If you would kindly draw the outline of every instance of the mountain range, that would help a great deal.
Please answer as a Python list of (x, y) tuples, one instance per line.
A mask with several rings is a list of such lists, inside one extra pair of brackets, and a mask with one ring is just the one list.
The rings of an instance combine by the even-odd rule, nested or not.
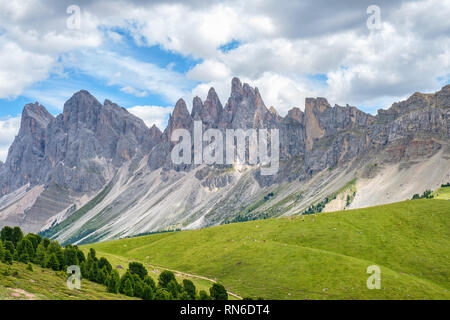
[[(63, 113), (54, 117), (38, 102), (24, 106), (19, 132), (10, 148), (5, 163), (0, 162), (0, 225), (19, 225), (24, 231), (37, 232), (65, 243), (84, 243), (125, 237), (138, 234), (180, 229), (193, 229), (225, 223), (299, 214), (317, 206), (326, 211), (365, 207), (409, 199), (415, 194), (450, 181), (450, 84), (431, 94), (417, 93), (385, 110), (380, 109), (376, 115), (366, 113), (353, 106), (331, 106), (325, 98), (306, 98), (303, 110), (294, 106), (283, 118), (273, 107), (267, 108), (258, 90), (234, 77), (228, 101), (223, 105), (214, 89), (210, 89), (205, 101), (195, 96), (190, 113), (184, 100), (178, 100), (163, 133), (155, 126), (148, 128), (143, 121), (109, 100), (101, 103), (85, 89), (75, 93), (64, 105)], [(280, 139), (280, 166), (277, 175), (262, 176), (258, 165), (174, 165), (170, 159), (170, 153), (174, 145), (170, 138), (175, 129), (183, 128), (192, 132), (195, 121), (201, 121), (204, 130), (214, 128), (221, 130), (255, 128), (279, 129)]]

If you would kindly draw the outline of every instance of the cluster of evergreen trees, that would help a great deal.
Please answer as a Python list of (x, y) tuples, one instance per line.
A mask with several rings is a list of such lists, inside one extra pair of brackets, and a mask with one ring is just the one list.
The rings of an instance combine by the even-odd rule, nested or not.
[(432, 195), (432, 191), (428, 189), (421, 195), (417, 194), (415, 194), (413, 195), (412, 200), (419, 199), (431, 199), (435, 197)]
[(84, 254), (75, 246), (70, 246), (69, 248), (63, 249), (57, 241), (53, 241), (46, 238), (42, 239), (40, 235), (30, 233), (25, 236), (19, 227), (13, 227), (5, 226), (0, 233), (0, 258), (2, 262), (11, 264), (14, 261), (25, 263), (33, 263), (39, 265), (44, 268), (49, 268), (56, 271), (64, 269), (71, 265), (79, 264), (80, 259), (84, 259)]
[(228, 300), (227, 290), (221, 284), (213, 284), (208, 293), (201, 289), (198, 293), (193, 281), (184, 279), (181, 284), (177, 281), (174, 274), (168, 270), (160, 273), (157, 284), (150, 276), (144, 265), (138, 262), (131, 262), (122, 278), (105, 257), (97, 258), (95, 250), (91, 248), (87, 256), (75, 245), (68, 245), (63, 248), (58, 242), (30, 233), (25, 236), (19, 227), (12, 228), (7, 226), (0, 231), (0, 262), (11, 264), (15, 261), (28, 264), (32, 263), (55, 271), (66, 270), (68, 266), (79, 265), (82, 278), (107, 286), (108, 293), (120, 293), (132, 297), (136, 297), (149, 300)]

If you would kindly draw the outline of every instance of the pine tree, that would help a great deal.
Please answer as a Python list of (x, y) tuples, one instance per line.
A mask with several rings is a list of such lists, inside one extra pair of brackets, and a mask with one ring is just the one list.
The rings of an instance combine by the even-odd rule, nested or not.
[(124, 291), (123, 293), (128, 296), (132, 297), (134, 296), (134, 292), (132, 284), (130, 280), (131, 279), (126, 279), (125, 283), (124, 284)]
[(42, 267), (45, 267), (45, 262), (46, 250), (43, 244), (41, 244), (43, 243), (39, 244), (36, 250), (35, 259), (34, 257), (34, 262)]
[(1, 231), (0, 235), (0, 239), (4, 242), (7, 241), (12, 241), (12, 237), (13, 229), (11, 227), (7, 226), (5, 226)]
[(223, 285), (215, 283), (214, 283), (212, 287), (210, 289), (210, 295), (213, 300), (228, 300), (228, 295), (226, 290)]
[[(35, 254), (33, 245), (31, 241), (25, 238), (17, 243), (17, 253), (21, 262), (28, 263), (31, 259), (31, 262), (34, 258), (34, 254)], [(26, 256), (25, 255), (28, 257), (28, 261), (23, 261), (23, 260), (22, 256)]]
[(199, 298), (197, 299), (202, 300), (210, 300), (210, 298), (207, 293), (206, 291), (202, 290), (200, 290), (199, 294)]
[(170, 293), (166, 289), (162, 288), (157, 288), (154, 296), (154, 300), (171, 300), (173, 299)]
[(136, 274), (142, 279), (144, 279), (145, 276), (149, 274), (148, 273), (146, 269), (142, 263), (136, 262), (132, 262), (130, 263), (129, 264), (129, 269), (132, 274)]
[(12, 241), (8, 240), (7, 240), (3, 242), (3, 245), (6, 251), (8, 251), (12, 254), (10, 255), (14, 255), (15, 249), (15, 247)]
[(167, 288), (168, 285), (170, 281), (175, 280), (175, 277), (173, 273), (169, 271), (166, 270), (162, 272), (161, 273), (158, 280), (159, 284), (162, 288)]
[(125, 294), (125, 284), (128, 279), (133, 287), (134, 285), (134, 279), (132, 274), (127, 270), (127, 271), (122, 277), (120, 281), (119, 292), (123, 294)]
[(30, 258), (28, 254), (25, 252), (24, 252), (19, 256), (18, 261), (26, 264), (30, 262)]
[(143, 282), (144, 280), (144, 283), (148, 285), (152, 290), (154, 292), (156, 289), (156, 285), (154, 280), (148, 275), (146, 277), (145, 275)]
[(5, 253), (5, 249), (4, 249), (2, 241), (0, 239), (0, 262), (3, 262), (3, 258)]
[(3, 259), (4, 263), (9, 264), (11, 265), (13, 260), (13, 257), (9, 250), (5, 250), (4, 256)]
[(110, 275), (108, 278), (108, 284), (107, 282), (108, 292), (114, 293), (118, 293), (120, 281), (120, 277), (117, 271), (115, 269)]
[(134, 296), (137, 297), (143, 298), (144, 292), (144, 288), (142, 283), (140, 282), (142, 281), (136, 281), (134, 287)]
[(52, 253), (51, 255), (50, 253), (49, 259), (47, 263), (47, 268), (50, 268), (55, 271), (59, 270), (60, 267), (59, 262), (55, 254), (56, 253)]
[(105, 270), (108, 275), (110, 274), (112, 270), (112, 266), (111, 265), (107, 259), (103, 257), (101, 257), (98, 262), (98, 265), (100, 269), (105, 269)]
[(79, 264), (79, 262), (76, 250), (71, 246), (67, 246), (64, 250), (63, 255), (63, 262), (64, 266), (80, 265)]
[(173, 297), (173, 298), (177, 299), (181, 293), (182, 292), (182, 288), (180, 284), (174, 279), (169, 282), (167, 286), (167, 290), (170, 292)]
[(11, 239), (11, 240), (15, 246), (23, 239), (23, 233), (20, 228), (16, 226), (17, 227), (14, 227), (12, 232)]
[(141, 297), (145, 300), (153, 300), (154, 298), (154, 292), (152, 288), (147, 284), (144, 284), (144, 290), (143, 297)]
[(194, 300), (196, 295), (196, 288), (192, 281), (187, 279), (184, 279), (183, 282), (183, 288), (184, 290), (188, 295), (191, 300)]

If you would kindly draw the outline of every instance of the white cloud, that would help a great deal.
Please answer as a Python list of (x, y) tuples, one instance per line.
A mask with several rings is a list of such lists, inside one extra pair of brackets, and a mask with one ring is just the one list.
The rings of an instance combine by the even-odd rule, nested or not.
[(0, 40), (0, 98), (11, 98), (21, 94), (25, 88), (35, 82), (43, 80), (47, 77), (54, 61), (52, 57), (46, 55), (29, 52), (22, 50), (16, 43), (10, 42), (4, 42)]
[[(365, 7), (361, 7), (359, 25), (346, 25), (346, 21), (351, 21), (358, 12), (356, 7), (348, 10), (346, 14), (329, 12), (326, 25), (333, 26), (327, 29), (317, 26), (323, 32), (297, 35), (282, 30), (286, 22), (280, 20), (281, 25), (276, 34), (269, 37), (257, 37), (226, 53), (218, 53), (193, 68), (187, 75), (202, 83), (194, 90), (195, 93), (207, 91), (205, 83), (214, 83), (220, 87), (225, 87), (214, 74), (224, 74), (220, 69), (225, 65), (228, 73), (259, 87), (266, 104), (275, 106), (283, 115), (289, 107), (297, 106), (303, 107), (304, 101), (297, 101), (305, 96), (316, 95), (327, 97), (331, 103), (348, 104), (364, 106), (368, 109), (378, 106), (389, 107), (391, 103), (411, 94), (416, 91), (431, 92), (439, 89), (443, 82), (437, 79), (448, 79), (450, 69), (450, 5), (441, 1), (429, 0), (401, 3), (395, 6), (385, 3), (381, 6), (382, 14), (382, 28), (371, 32), (365, 28)], [(329, 80), (324, 84), (317, 81), (308, 81), (316, 74), (325, 74)], [(306, 20), (299, 18), (298, 23), (298, 28), (303, 28)], [(269, 16), (277, 15), (277, 9), (273, 8), (276, 13), (266, 12)], [(280, 6), (280, 10), (288, 11), (285, 6)], [(422, 13), (428, 18), (423, 20)], [(301, 17), (307, 20), (312, 17)], [(317, 18), (317, 14), (309, 13)]]
[(144, 97), (148, 95), (149, 94), (145, 91), (140, 91), (135, 89), (135, 88), (128, 86), (121, 88), (120, 91), (137, 96), (138, 97)]
[(173, 107), (149, 106), (136, 106), (126, 109), (131, 113), (140, 118), (144, 120), (144, 121), (149, 128), (155, 125), (162, 131), (165, 129), (169, 115), (173, 111)]
[[(142, 95), (143, 91), (161, 95), (170, 102), (174, 102), (180, 97), (184, 96), (190, 89), (189, 81), (182, 75), (176, 72), (161, 68), (154, 64), (119, 55), (115, 53), (101, 50), (83, 50), (68, 54), (63, 56), (62, 62), (65, 66), (73, 68), (89, 75), (108, 82), (108, 85), (117, 85), (121, 87), (128, 93), (134, 92)], [(101, 63), (97, 63), (100, 56), (101, 58)]]
[(0, 133), (1, 131), (0, 140), (0, 161), (5, 161), (8, 153), (9, 148), (18, 132), (20, 128), (20, 124), (21, 118), (20, 116), (16, 117), (9, 117), (5, 119), (0, 119)]
[(228, 67), (224, 64), (217, 61), (207, 60), (202, 63), (198, 64), (187, 73), (187, 77), (193, 80), (207, 82), (218, 80), (223, 80), (227, 79), (231, 76), (231, 72)]
[[(259, 86), (267, 105), (273, 105), (282, 112), (292, 106), (302, 106), (304, 101), (297, 101), (310, 94), (325, 96), (334, 102), (368, 106), (384, 104), (397, 100), (415, 91), (435, 91), (439, 86), (438, 77), (447, 79), (450, 72), (450, 5), (448, 1), (434, 0), (395, 1), (377, 0), (381, 9), (382, 29), (371, 32), (366, 27), (368, 1), (355, 1), (346, 3), (323, 1), (301, 1), (281, 2), (277, 0), (262, 1), (258, 0), (215, 2), (201, 0), (189, 1), (151, 1), (127, 0), (116, 2), (101, 0), (79, 3), (82, 10), (82, 29), (76, 32), (65, 28), (67, 16), (65, 9), (72, 1), (43, 1), (35, 0), (24, 3), (20, 1), (1, 1), (0, 6), (0, 19), (6, 32), (2, 36), (6, 42), (13, 42), (23, 55), (36, 56), (36, 64), (24, 64), (23, 71), (18, 73), (18, 81), (0, 82), (0, 96), (13, 96), (19, 94), (32, 83), (45, 79), (62, 53), (69, 52), (73, 65), (66, 58), (64, 66), (76, 68), (87, 74), (107, 81), (134, 95), (159, 94), (172, 103), (179, 97), (191, 98), (196, 93), (203, 98), (212, 83), (224, 104), (229, 92), (229, 81), (232, 76), (237, 76), (253, 85)], [(202, 63), (195, 66), (185, 75), (178, 74), (170, 68), (160, 68), (149, 62), (121, 56), (108, 50), (115, 47), (107, 44), (123, 45), (121, 34), (115, 32), (116, 28), (128, 30), (140, 46), (158, 45), (168, 51), (201, 59)], [(232, 41), (238, 41), (239, 47), (224, 53), (217, 48)], [(326, 85), (307, 79), (313, 74), (325, 74), (328, 78)], [(0, 70), (0, 80), (9, 79), (15, 75), (2, 66)], [(192, 90), (191, 79), (200, 83)]]

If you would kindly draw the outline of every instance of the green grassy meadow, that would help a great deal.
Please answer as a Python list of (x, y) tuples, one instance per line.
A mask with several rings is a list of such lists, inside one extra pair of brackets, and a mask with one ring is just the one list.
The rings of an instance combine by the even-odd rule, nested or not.
[(449, 200), (450, 200), (450, 187), (443, 187), (439, 188), (435, 191), (433, 193), (434, 199)]
[[(231, 224), (198, 230), (164, 233), (86, 245), (83, 250), (94, 247), (98, 256), (104, 255), (113, 263), (127, 265), (127, 261), (136, 260), (159, 268), (166, 268), (213, 279), (221, 283), (230, 291), (244, 297), (261, 297), (265, 299), (450, 299), (450, 201), (432, 199), (408, 201), (361, 209)], [(381, 289), (369, 290), (365, 284), (369, 275), (366, 271), (369, 265), (378, 265), (381, 269)], [(203, 280), (205, 288), (210, 286), (207, 280)]]

